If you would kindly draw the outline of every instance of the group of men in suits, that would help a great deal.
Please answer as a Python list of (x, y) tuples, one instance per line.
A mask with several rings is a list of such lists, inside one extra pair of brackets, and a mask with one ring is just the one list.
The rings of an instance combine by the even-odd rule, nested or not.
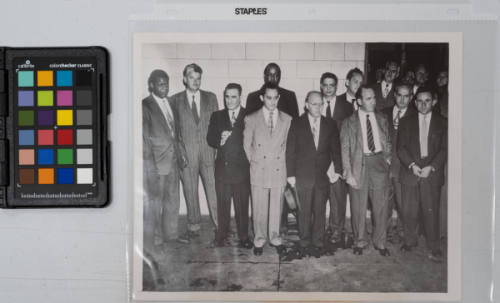
[[(418, 213), (422, 216), (431, 258), (438, 260), (441, 256), (438, 223), (439, 200), (446, 157), (446, 120), (433, 110), (438, 98), (432, 89), (422, 85), (414, 94), (412, 85), (396, 81), (400, 70), (396, 62), (388, 61), (383, 81), (373, 86), (363, 85), (363, 72), (355, 67), (346, 76), (346, 93), (337, 96), (338, 77), (328, 71), (320, 77), (320, 91), (309, 91), (305, 101), (306, 111), (300, 117), (295, 93), (279, 86), (281, 71), (277, 64), (269, 63), (264, 70), (264, 86), (248, 95), (245, 109), (241, 104), (242, 86), (236, 83), (229, 83), (223, 91), (225, 109), (219, 110), (216, 95), (200, 89), (202, 70), (197, 64), (188, 64), (182, 73), (185, 90), (168, 98), (169, 75), (160, 70), (153, 71), (148, 80), (149, 96), (143, 100), (144, 216), (144, 254), (154, 254), (154, 237), (157, 232), (165, 242), (187, 243), (200, 235), (201, 221), (197, 179), (201, 176), (215, 233), (215, 246), (220, 247), (228, 244), (232, 200), (240, 248), (252, 249), (255, 255), (261, 255), (266, 241), (284, 258), (300, 258), (306, 255), (319, 257), (335, 248), (353, 247), (353, 254), (361, 255), (369, 242), (366, 233), (366, 212), (370, 201), (373, 227), (372, 243), (382, 256), (391, 255), (386, 246), (387, 231), (393, 208), (397, 211), (404, 228), (404, 243), (400, 250), (409, 251), (417, 244)], [(288, 212), (283, 198), (286, 186), (291, 186), (296, 192), (298, 199), (297, 219), (300, 239), (295, 249), (287, 250), (283, 237), (287, 226)], [(178, 234), (179, 182), (182, 181), (187, 209), (187, 233)], [(350, 244), (345, 227), (347, 194), (350, 198), (353, 237)], [(250, 197), (253, 223), (253, 240), (249, 234), (249, 205)], [(326, 222), (326, 203), (330, 201), (329, 223)]]

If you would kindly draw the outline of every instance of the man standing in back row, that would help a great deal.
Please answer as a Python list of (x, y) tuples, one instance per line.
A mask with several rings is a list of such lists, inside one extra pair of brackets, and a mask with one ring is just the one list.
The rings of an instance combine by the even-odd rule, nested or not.
[(215, 188), (214, 167), (215, 150), (207, 144), (206, 140), (210, 117), (213, 112), (218, 110), (218, 104), (216, 96), (211, 92), (200, 90), (202, 71), (201, 67), (194, 63), (185, 66), (183, 73), (183, 83), (187, 89), (172, 96), (172, 104), (179, 117), (179, 129), (181, 139), (186, 149), (188, 161), (188, 166), (182, 170), (181, 176), (187, 208), (188, 226), (188, 238), (195, 238), (199, 236), (201, 219), (199, 197), (198, 192), (199, 176), (201, 176), (205, 190), (210, 214), (215, 230), (217, 227), (217, 201)]

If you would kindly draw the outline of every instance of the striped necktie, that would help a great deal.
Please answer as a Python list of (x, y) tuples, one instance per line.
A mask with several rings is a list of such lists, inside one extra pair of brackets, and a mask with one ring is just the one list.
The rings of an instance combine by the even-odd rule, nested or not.
[(372, 128), (371, 123), (369, 118), (369, 114), (366, 115), (367, 121), (366, 119), (367, 133), (367, 139), (368, 147), (371, 152), (375, 152), (375, 145), (374, 141)]

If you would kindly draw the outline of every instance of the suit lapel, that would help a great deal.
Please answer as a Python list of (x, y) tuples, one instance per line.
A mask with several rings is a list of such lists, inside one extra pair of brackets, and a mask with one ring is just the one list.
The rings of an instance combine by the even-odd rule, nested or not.
[(150, 101), (150, 105), (153, 113), (158, 116), (159, 119), (161, 124), (168, 134), (171, 134), (172, 131), (168, 125), (165, 115), (164, 116), (163, 111), (158, 104), (154, 98), (154, 97), (151, 96)]
[(228, 109), (224, 109), (222, 112), (222, 123), (223, 129), (231, 129), (232, 127), (229, 115), (229, 111)]
[(320, 150), (321, 146), (326, 143), (327, 135), (327, 129), (328, 125), (324, 117), (320, 117), (320, 130), (318, 142), (318, 146), (317, 150)]
[(200, 123), (205, 120), (208, 113), (209, 112), (207, 106), (208, 108), (208, 102), (205, 97), (207, 97), (206, 96), (203, 91), (200, 90), (200, 116)]
[(359, 145), (360, 143), (361, 148), (363, 148), (363, 139), (361, 126), (360, 119), (358, 111), (355, 111), (354, 116), (354, 126), (356, 134), (356, 138), (357, 138)]

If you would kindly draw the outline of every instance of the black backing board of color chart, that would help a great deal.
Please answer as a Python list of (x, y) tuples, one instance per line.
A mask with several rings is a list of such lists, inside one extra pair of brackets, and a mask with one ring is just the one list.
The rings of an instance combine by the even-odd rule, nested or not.
[(107, 118), (109, 114), (109, 89), (108, 52), (101, 47), (51, 48), (0, 48), (0, 207), (6, 208), (21, 207), (103, 207), (109, 202), (109, 157), (110, 145), (107, 134)]

